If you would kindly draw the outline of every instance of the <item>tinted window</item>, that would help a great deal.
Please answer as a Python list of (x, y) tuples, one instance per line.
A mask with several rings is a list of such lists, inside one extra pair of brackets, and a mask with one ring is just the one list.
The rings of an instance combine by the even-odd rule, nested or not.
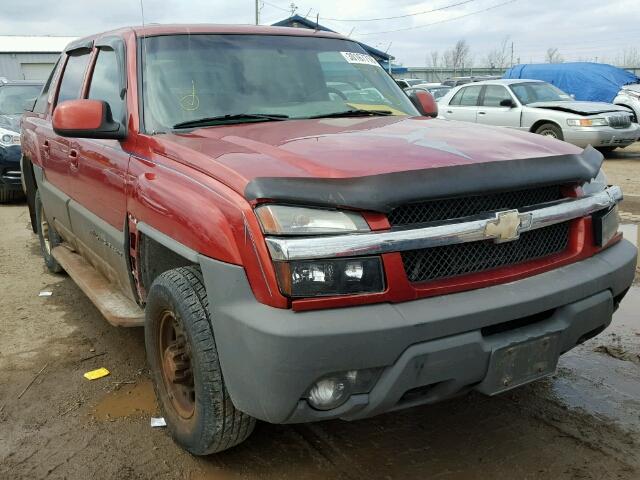
[(490, 107), (499, 107), (501, 101), (506, 100), (510, 100), (512, 99), (506, 88), (496, 85), (488, 85), (485, 90), (484, 97), (482, 105)]
[(114, 120), (121, 120), (121, 116), (124, 108), (124, 102), (120, 95), (120, 86), (119, 77), (120, 73), (116, 53), (112, 50), (102, 49), (99, 52), (95, 65), (91, 81), (88, 98), (106, 101), (110, 106)]
[(68, 100), (76, 99), (79, 98), (84, 75), (89, 59), (89, 54), (82, 54), (84, 55), (69, 56), (63, 75), (58, 96), (57, 103)]
[(13, 85), (9, 84), (0, 88), (0, 115), (15, 115), (22, 114), (25, 108), (27, 102), (31, 102), (32, 106), (41, 88), (39, 85)]
[(472, 86), (463, 88), (455, 95), (449, 105), (472, 106), (477, 106), (478, 103), (478, 99), (482, 86)]
[(37, 99), (34, 107), (33, 112), (38, 113), (44, 113), (46, 108), (48, 97), (49, 90), (53, 79), (57, 70), (60, 60), (58, 59), (51, 72), (48, 78)]

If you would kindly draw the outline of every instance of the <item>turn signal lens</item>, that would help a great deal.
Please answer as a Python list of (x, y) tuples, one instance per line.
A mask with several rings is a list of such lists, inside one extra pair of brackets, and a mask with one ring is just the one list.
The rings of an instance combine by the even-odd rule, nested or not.
[(275, 266), (281, 291), (284, 295), (292, 297), (303, 297), (352, 294), (380, 292), (384, 290), (383, 271), (380, 257), (365, 257), (361, 258), (316, 260), (284, 262), (275, 262)]

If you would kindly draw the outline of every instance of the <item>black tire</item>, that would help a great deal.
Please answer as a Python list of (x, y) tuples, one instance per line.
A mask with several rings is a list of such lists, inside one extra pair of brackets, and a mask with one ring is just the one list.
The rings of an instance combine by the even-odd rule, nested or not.
[(613, 152), (617, 147), (597, 147), (597, 150), (601, 152), (603, 155), (607, 155)]
[(35, 211), (38, 235), (40, 243), (41, 252), (46, 266), (51, 273), (60, 273), (64, 270), (51, 254), (51, 250), (62, 243), (62, 239), (53, 226), (48, 221), (43, 206), (39, 190), (35, 194)]
[(7, 203), (22, 199), (24, 198), (23, 191), (4, 188), (0, 186), (0, 203)]
[(560, 140), (564, 140), (562, 129), (558, 126), (554, 124), (550, 123), (544, 123), (536, 129), (535, 133), (545, 136), (549, 136), (556, 139)]
[(166, 271), (155, 279), (149, 291), (145, 312), (145, 342), (148, 362), (151, 372), (157, 397), (168, 428), (175, 442), (194, 455), (205, 455), (226, 450), (244, 441), (254, 431), (255, 419), (237, 410), (231, 400), (224, 383), (210, 318), (208, 301), (201, 273), (198, 267), (190, 266)]

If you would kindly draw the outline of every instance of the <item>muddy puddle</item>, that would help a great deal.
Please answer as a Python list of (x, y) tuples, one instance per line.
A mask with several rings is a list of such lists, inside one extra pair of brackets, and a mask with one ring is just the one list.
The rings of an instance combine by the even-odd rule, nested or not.
[(131, 385), (126, 384), (117, 389), (106, 394), (104, 398), (98, 403), (91, 413), (94, 418), (107, 421), (114, 419), (141, 416), (151, 416), (156, 414), (158, 410), (155, 393), (152, 384), (150, 380), (147, 380)]
[(614, 423), (628, 431), (640, 432), (640, 287), (632, 287), (614, 315), (611, 326), (597, 337), (563, 356), (559, 363), (559, 374), (551, 383), (552, 394), (562, 403), (571, 408), (581, 409), (592, 415)]

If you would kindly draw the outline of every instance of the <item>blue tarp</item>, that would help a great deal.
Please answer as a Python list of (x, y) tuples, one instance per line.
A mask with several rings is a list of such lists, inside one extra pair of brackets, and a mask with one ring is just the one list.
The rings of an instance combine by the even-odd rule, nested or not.
[(552, 84), (569, 94), (573, 94), (577, 100), (592, 101), (612, 102), (622, 86), (635, 83), (640, 83), (640, 78), (625, 70), (607, 64), (584, 62), (577, 62), (573, 63), (547, 64), (522, 64), (514, 66), (506, 72), (503, 78), (508, 79), (529, 79), (542, 80)]

